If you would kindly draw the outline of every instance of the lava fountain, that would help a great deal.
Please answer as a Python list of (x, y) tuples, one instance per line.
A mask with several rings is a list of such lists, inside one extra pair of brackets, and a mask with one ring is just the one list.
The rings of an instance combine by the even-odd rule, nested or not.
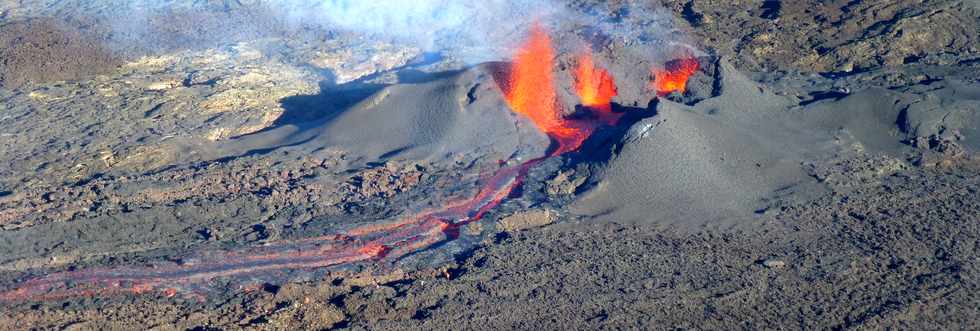
[(575, 90), (581, 101), (582, 105), (592, 110), (599, 118), (603, 122), (610, 125), (615, 123), (620, 118), (619, 114), (612, 112), (612, 98), (618, 94), (614, 79), (608, 71), (595, 65), (593, 59), (591, 52), (587, 50), (581, 53), (577, 59), (577, 65), (575, 73)]
[[(588, 52), (579, 55), (575, 88), (585, 110), (594, 116), (567, 120), (557, 98), (553, 75), (555, 54), (548, 33), (538, 24), (530, 30), (527, 41), (517, 52), (505, 81), (498, 82), (509, 106), (514, 112), (524, 116), (553, 141), (554, 146), (545, 156), (516, 165), (499, 168), (483, 182), (477, 193), (471, 198), (450, 202), (441, 207), (411, 215), (392, 222), (379, 222), (320, 237), (270, 243), (263, 246), (229, 251), (204, 251), (182, 259), (180, 263), (169, 263), (148, 267), (105, 267), (55, 273), (25, 279), (12, 288), (0, 292), (0, 301), (19, 301), (57, 299), (73, 297), (157, 293), (168, 298), (179, 293), (195, 294), (217, 279), (236, 279), (245, 282), (264, 280), (279, 282), (310, 278), (301, 273), (360, 263), (394, 262), (404, 256), (456, 238), (460, 227), (479, 220), (509, 197), (522, 183), (528, 170), (548, 158), (576, 150), (597, 129), (604, 125), (615, 125), (620, 116), (612, 111), (611, 99), (617, 94), (614, 79), (605, 69), (597, 67)], [(697, 62), (681, 62), (680, 69), (657, 76), (664, 90), (684, 89), (684, 80), (697, 69)]]
[(504, 93), (508, 104), (514, 112), (525, 116), (532, 121), (537, 128), (546, 134), (557, 143), (557, 148), (551, 153), (558, 154), (577, 149), (590, 133), (563, 118), (557, 98), (553, 75), (555, 53), (552, 47), (551, 39), (545, 30), (539, 25), (534, 25), (531, 29), (527, 40), (518, 51), (511, 66)]
[(674, 92), (685, 92), (689, 78), (699, 69), (700, 65), (696, 58), (682, 58), (665, 63), (664, 70), (654, 69), (652, 73), (654, 77), (652, 85), (656, 91), (658, 96), (662, 97)]

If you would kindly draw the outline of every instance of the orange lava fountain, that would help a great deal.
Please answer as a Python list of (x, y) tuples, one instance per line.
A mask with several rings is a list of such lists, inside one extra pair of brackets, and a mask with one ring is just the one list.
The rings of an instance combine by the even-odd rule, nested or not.
[(508, 87), (505, 92), (506, 100), (513, 111), (526, 116), (543, 132), (548, 135), (559, 144), (558, 149), (553, 153), (558, 154), (576, 149), (586, 139), (588, 134), (563, 118), (558, 104), (554, 81), (553, 70), (555, 54), (551, 44), (551, 39), (545, 30), (539, 25), (534, 25), (530, 31), (529, 38), (522, 46), (515, 56), (507, 83)]
[(653, 74), (655, 78), (652, 84), (657, 92), (657, 95), (662, 97), (674, 92), (685, 92), (688, 80), (700, 67), (698, 60), (694, 58), (687, 58), (666, 62), (664, 70), (653, 69)]
[(612, 98), (617, 95), (617, 88), (613, 77), (608, 71), (595, 65), (593, 59), (591, 52), (586, 51), (579, 55), (577, 62), (577, 68), (575, 72), (575, 90), (583, 105), (593, 110), (602, 121), (610, 124), (618, 120), (619, 116), (613, 113), (611, 104)]

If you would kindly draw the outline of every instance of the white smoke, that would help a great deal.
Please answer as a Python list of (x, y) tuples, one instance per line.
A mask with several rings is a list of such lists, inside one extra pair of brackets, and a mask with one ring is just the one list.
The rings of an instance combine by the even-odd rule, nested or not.
[(675, 35), (667, 36), (672, 31), (671, 16), (648, 3), (633, 1), (610, 3), (599, 1), (592, 3), (564, 0), (56, 0), (43, 0), (34, 5), (26, 5), (22, 11), (32, 16), (70, 17), (79, 18), (93, 17), (101, 24), (107, 24), (113, 33), (107, 42), (114, 49), (139, 53), (145, 50), (214, 47), (223, 43), (277, 35), (277, 31), (285, 31), (293, 38), (304, 38), (290, 32), (312, 26), (320, 29), (345, 31), (369, 39), (390, 41), (416, 47), (426, 51), (451, 55), (462, 61), (472, 63), (509, 58), (516, 45), (522, 41), (529, 26), (535, 21), (553, 29), (562, 26), (588, 26), (600, 30), (606, 37), (622, 40), (624, 44), (647, 43), (655, 39), (685, 41)]
[(425, 50), (436, 51), (450, 50), (459, 53), (484, 54), (488, 57), (498, 56), (499, 51), (511, 46), (517, 36), (533, 21), (545, 21), (561, 12), (563, 7), (546, 0), (274, 0), (286, 9), (292, 19), (370, 35), (384, 37), (413, 44)]

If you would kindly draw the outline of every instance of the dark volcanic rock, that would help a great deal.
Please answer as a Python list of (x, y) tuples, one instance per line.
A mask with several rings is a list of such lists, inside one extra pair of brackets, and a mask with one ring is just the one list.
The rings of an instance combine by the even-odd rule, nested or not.
[(980, 56), (980, 16), (975, 6), (966, 1), (917, 1), (913, 0), (891, 1), (748, 1), (690, 0), (691, 1), (663, 1), (692, 26), (691, 32), (702, 45), (719, 50), (719, 54), (735, 56), (735, 65), (750, 70), (781, 70), (792, 69), (807, 72), (847, 72), (881, 66), (892, 66), (915, 62), (934, 63), (945, 63)]
[(78, 30), (54, 19), (39, 18), (4, 24), (0, 22), (0, 88), (17, 88), (25, 84), (64, 80), (75, 80), (94, 74), (105, 72), (118, 66), (122, 62), (106, 48), (99, 39), (84, 31)]
[(458, 268), (466, 272), (452, 280), (438, 279), (400, 288), (403, 298), (396, 303), (377, 301), (363, 311), (385, 310), (417, 317), (421, 320), (386, 320), (367, 314), (353, 316), (354, 325), (369, 328), (411, 328), (514, 329), (554, 328), (621, 329), (656, 329), (666, 325), (691, 329), (774, 328), (844, 329), (849, 328), (976, 328), (978, 317), (978, 253), (980, 198), (975, 188), (978, 179), (975, 162), (939, 171), (915, 171), (856, 188), (848, 193), (832, 192), (811, 202), (789, 204), (776, 213), (774, 223), (758, 225), (748, 232), (704, 232), (694, 235), (680, 235), (647, 226), (586, 222), (518, 233), (498, 244), (477, 251)]

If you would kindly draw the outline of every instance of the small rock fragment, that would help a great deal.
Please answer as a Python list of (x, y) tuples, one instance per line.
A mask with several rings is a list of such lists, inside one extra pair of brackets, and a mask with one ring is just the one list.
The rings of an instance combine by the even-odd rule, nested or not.
[(547, 182), (547, 191), (549, 196), (554, 197), (568, 196), (574, 194), (577, 189), (588, 179), (584, 176), (575, 176), (575, 170), (570, 170), (568, 171), (562, 172)]
[(772, 259), (768, 259), (763, 261), (762, 260), (762, 265), (766, 267), (771, 269), (776, 268), (781, 268), (785, 267), (786, 263), (784, 261)]
[(557, 213), (551, 210), (534, 210), (511, 215), (498, 221), (498, 227), (504, 231), (509, 232), (514, 232), (548, 225), (554, 223), (558, 217)]

